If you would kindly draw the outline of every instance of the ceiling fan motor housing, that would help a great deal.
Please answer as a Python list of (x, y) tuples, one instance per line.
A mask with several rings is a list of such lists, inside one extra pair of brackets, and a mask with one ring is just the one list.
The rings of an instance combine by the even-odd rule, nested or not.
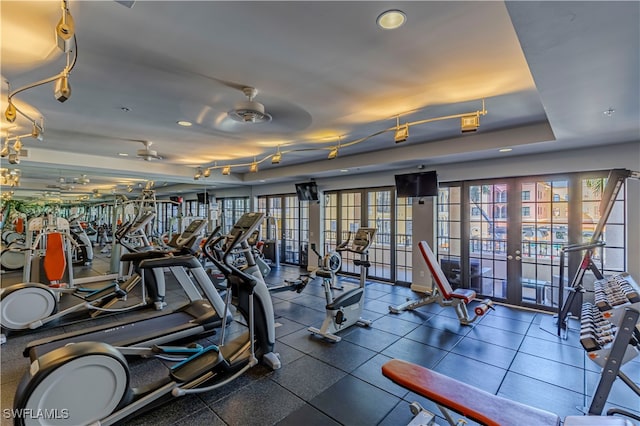
[(257, 123), (271, 120), (271, 116), (265, 113), (265, 108), (263, 104), (255, 101), (247, 100), (249, 101), (241, 101), (236, 104), (234, 109), (230, 113), (230, 117), (236, 121), (247, 123)]

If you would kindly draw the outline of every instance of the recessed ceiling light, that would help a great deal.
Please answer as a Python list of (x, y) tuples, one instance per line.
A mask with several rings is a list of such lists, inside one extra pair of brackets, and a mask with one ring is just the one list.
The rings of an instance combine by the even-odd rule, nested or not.
[(611, 106), (610, 108), (606, 110), (602, 113), (607, 116), (610, 117), (615, 113), (615, 108), (614, 110)]
[(346, 169), (341, 169), (340, 172), (345, 173), (346, 173), (350, 170)]
[(177, 124), (184, 127), (188, 127), (192, 126), (192, 123), (188, 121), (182, 120), (178, 121), (177, 120)]
[(117, 154), (120, 156), (125, 157), (129, 155), (130, 154), (126, 153), (121, 152)]
[(500, 151), (498, 152), (508, 152), (512, 151), (512, 148), (503, 148), (498, 150)]
[(120, 108), (121, 110), (121, 111), (125, 112), (129, 112), (132, 110), (128, 107), (124, 106)]
[(406, 21), (406, 15), (402, 11), (398, 10), (388, 10), (379, 15), (376, 21), (379, 27), (386, 30), (394, 29), (398, 28), (403, 25)]
[(262, 179), (258, 181), (262, 183), (266, 182), (266, 180)]

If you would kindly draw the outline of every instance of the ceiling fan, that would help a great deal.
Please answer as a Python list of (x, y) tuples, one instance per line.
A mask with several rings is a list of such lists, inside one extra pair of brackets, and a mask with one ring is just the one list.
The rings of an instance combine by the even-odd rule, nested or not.
[(159, 155), (157, 151), (151, 149), (152, 141), (139, 141), (144, 144), (145, 148), (137, 150), (137, 156), (147, 161), (157, 160), (161, 160), (165, 157)]
[(254, 100), (254, 98), (258, 92), (256, 88), (250, 87), (243, 87), (242, 90), (248, 100), (237, 102), (232, 110), (228, 111), (228, 115), (232, 120), (243, 123), (262, 123), (271, 121), (272, 117), (270, 114), (266, 113), (264, 105)]
[(89, 178), (88, 178), (86, 174), (82, 174), (79, 178), (74, 178), (74, 183), (77, 183), (82, 185), (86, 185), (90, 183), (91, 182)]
[(75, 187), (72, 183), (68, 183), (64, 177), (60, 177), (57, 183), (48, 185), (45, 187), (52, 189), (57, 189), (65, 191), (73, 190)]

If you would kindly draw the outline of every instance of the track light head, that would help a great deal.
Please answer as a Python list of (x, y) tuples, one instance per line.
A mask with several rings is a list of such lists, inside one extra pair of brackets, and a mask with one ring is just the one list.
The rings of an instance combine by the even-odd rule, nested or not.
[(20, 159), (18, 154), (14, 153), (12, 153), (8, 155), (8, 160), (10, 164), (14, 164), (15, 165), (20, 163)]
[(202, 174), (203, 177), (207, 178), (209, 177), (211, 172), (209, 168), (208, 168), (204, 170)]
[(335, 148), (332, 148), (327, 157), (329, 160), (334, 159), (338, 156), (338, 147), (333, 147)]
[(480, 124), (479, 121), (479, 112), (474, 114), (468, 115), (461, 117), (461, 132), (464, 133), (476, 132)]
[(202, 176), (202, 169), (200, 168), (198, 168), (194, 176), (194, 180), (199, 180)]
[(408, 139), (409, 135), (409, 127), (408, 123), (405, 123), (404, 125), (398, 126), (395, 132), (394, 140), (396, 144), (404, 142)]
[(35, 139), (39, 141), (43, 141), (43, 130), (41, 126), (34, 122), (32, 131), (31, 136)]
[(226, 166), (222, 168), (222, 175), (230, 175), (231, 171), (231, 167), (230, 166)]
[(0, 152), (0, 157), (4, 158), (8, 156), (10, 153), (10, 149), (8, 143), (10, 141), (6, 140)]
[(10, 123), (16, 122), (15, 121), (17, 117), (17, 111), (11, 100), (9, 100), (8, 105), (5, 111), (5, 119)]
[(55, 33), (57, 45), (60, 50), (66, 53), (70, 51), (75, 31), (75, 26), (74, 21), (69, 11), (63, 1), (63, 9), (62, 16), (60, 20), (55, 29)]
[(54, 95), (57, 100), (62, 103), (66, 101), (71, 95), (71, 89), (68, 78), (68, 74), (66, 69), (61, 76), (55, 81), (54, 91)]
[(19, 153), (23, 146), (22, 142), (20, 138), (21, 137), (17, 137), (12, 147), (15, 152)]
[(254, 160), (251, 164), (249, 170), (250, 173), (254, 173), (258, 172), (258, 163)]
[(282, 158), (282, 154), (279, 151), (275, 154), (274, 154), (271, 160), (271, 163), (274, 164), (278, 164), (280, 163)]

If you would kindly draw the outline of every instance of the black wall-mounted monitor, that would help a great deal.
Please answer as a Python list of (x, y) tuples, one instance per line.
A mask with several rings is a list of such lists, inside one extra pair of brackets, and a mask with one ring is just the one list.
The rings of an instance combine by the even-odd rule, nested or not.
[(312, 181), (311, 182), (299, 183), (295, 184), (296, 191), (299, 201), (318, 201), (319, 199), (317, 184)]
[(197, 196), (198, 203), (203, 204), (209, 204), (210, 200), (210, 197), (208, 193), (206, 192), (202, 193), (198, 193)]
[(437, 171), (428, 171), (424, 172), (399, 175), (395, 175), (396, 190), (398, 197), (417, 197), (438, 196), (438, 186)]

